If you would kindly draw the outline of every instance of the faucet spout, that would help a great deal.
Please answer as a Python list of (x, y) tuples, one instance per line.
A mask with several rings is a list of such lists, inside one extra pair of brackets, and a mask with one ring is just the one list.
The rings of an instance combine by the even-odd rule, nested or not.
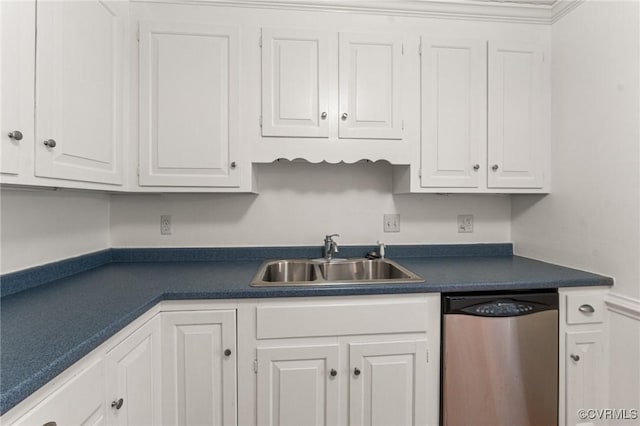
[(335, 237), (339, 237), (339, 234), (332, 234), (330, 235), (326, 235), (324, 241), (324, 256), (325, 260), (329, 262), (333, 259), (334, 254), (338, 252), (338, 245), (334, 238)]

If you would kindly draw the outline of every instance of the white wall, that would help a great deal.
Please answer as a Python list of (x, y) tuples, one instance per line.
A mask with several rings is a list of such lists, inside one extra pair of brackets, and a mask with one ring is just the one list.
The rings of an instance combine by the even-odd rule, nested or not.
[[(614, 276), (613, 299), (632, 307), (640, 319), (640, 67), (640, 10), (638, 1), (586, 1), (552, 26), (552, 194), (546, 197), (512, 197), (512, 237), (518, 254)], [(640, 393), (640, 371), (637, 366), (640, 355), (640, 322), (612, 311), (610, 316), (611, 338), (610, 350), (611, 408), (637, 407)]]
[(19, 190), (1, 189), (0, 197), (0, 273), (6, 273), (107, 248), (109, 247), (109, 195), (102, 193), (44, 190)]
[[(114, 247), (316, 245), (320, 245), (326, 233), (340, 233), (339, 242), (343, 244), (373, 244), (379, 239), (392, 244), (420, 244), (510, 241), (510, 202), (507, 196), (392, 195), (391, 166), (385, 163), (364, 163), (352, 165), (336, 165), (281, 162), (257, 167), (259, 195), (233, 194), (113, 195), (111, 206), (112, 243)], [(383, 217), (384, 213), (401, 213), (401, 233), (382, 233)], [(475, 228), (473, 234), (458, 234), (457, 229), (457, 214), (474, 214)], [(173, 221), (173, 235), (161, 237), (159, 223), (161, 214), (171, 214)]]

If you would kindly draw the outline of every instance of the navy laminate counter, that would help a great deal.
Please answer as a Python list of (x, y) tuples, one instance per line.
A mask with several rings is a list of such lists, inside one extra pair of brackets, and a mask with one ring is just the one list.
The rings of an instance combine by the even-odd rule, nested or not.
[[(496, 253), (485, 256), (478, 255), (431, 257), (412, 257), (393, 256), (391, 249), (390, 258), (424, 278), (426, 283), (321, 287), (286, 287), (253, 288), (248, 285), (263, 260), (256, 258), (241, 261), (218, 257), (216, 261), (167, 261), (166, 256), (155, 257), (152, 261), (140, 261), (130, 252), (125, 263), (117, 260), (123, 255), (109, 254), (109, 261), (100, 266), (2, 297), (0, 309), (0, 413), (4, 413), (162, 300), (193, 299), (226, 299), (350, 295), (530, 289), (582, 286), (613, 285), (611, 278), (520, 257)], [(240, 258), (235, 254), (229, 258)]]

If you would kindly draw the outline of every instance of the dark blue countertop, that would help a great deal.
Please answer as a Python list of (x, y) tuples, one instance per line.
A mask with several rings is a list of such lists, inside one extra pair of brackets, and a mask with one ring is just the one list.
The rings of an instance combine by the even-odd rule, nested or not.
[[(225, 299), (447, 292), (498, 290), (521, 290), (578, 286), (613, 285), (611, 278), (511, 255), (511, 245), (460, 245), (469, 249), (459, 252), (446, 246), (433, 246), (427, 251), (419, 245), (411, 249), (388, 249), (389, 257), (425, 279), (425, 283), (346, 286), (253, 288), (248, 285), (264, 258), (293, 258), (291, 249), (265, 249), (258, 253), (234, 249), (217, 251), (215, 255), (204, 255), (200, 249), (170, 250), (113, 250), (109, 253), (100, 252), (104, 262), (88, 269), (86, 258), (81, 263), (81, 272), (69, 275), (67, 269), (59, 274), (65, 277), (42, 283), (41, 270), (4, 275), (2, 286), (29, 282), (25, 290), (2, 296), (0, 310), (0, 413), (4, 413), (162, 300), (195, 299)], [(316, 247), (295, 250), (302, 257), (317, 257)], [(349, 257), (363, 256), (360, 247), (341, 251)], [(195, 258), (199, 261), (186, 261)]]

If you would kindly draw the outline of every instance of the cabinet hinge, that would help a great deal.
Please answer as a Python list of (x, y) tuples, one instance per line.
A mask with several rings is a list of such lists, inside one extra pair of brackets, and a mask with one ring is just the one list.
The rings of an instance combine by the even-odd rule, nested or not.
[(404, 55), (404, 43), (402, 43), (401, 46), (401, 54)]
[(257, 375), (258, 369), (258, 363), (257, 359), (254, 359), (253, 363), (253, 367), (254, 373), (256, 373)]
[(140, 176), (140, 168), (139, 164), (136, 168), (136, 172), (138, 177)]
[(260, 36), (259, 39), (259, 47), (262, 48), (262, 36)]
[(418, 53), (420, 57), (422, 54), (422, 46), (420, 43), (418, 47)]
[(426, 362), (429, 363), (429, 352), (427, 349), (426, 354)]
[(402, 120), (401, 123), (401, 130), (404, 131), (404, 120)]
[(263, 120), (261, 115), (259, 118), (259, 125), (261, 129), (263, 125)]
[(422, 170), (420, 169), (418, 169), (418, 176), (421, 180), (422, 174)]
[(140, 40), (140, 28), (138, 27), (136, 31), (136, 36), (138, 43)]

